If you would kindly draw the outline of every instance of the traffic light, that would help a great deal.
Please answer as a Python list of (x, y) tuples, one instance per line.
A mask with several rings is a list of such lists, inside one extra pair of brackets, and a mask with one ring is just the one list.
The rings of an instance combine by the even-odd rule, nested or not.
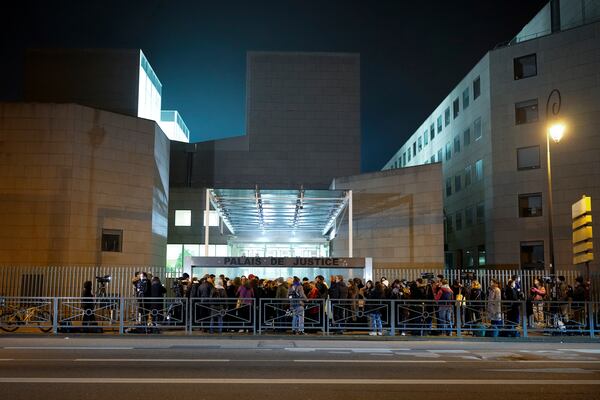
[(572, 232), (573, 254), (573, 264), (580, 264), (589, 262), (594, 259), (593, 252), (593, 240), (591, 206), (591, 197), (586, 196), (584, 195), (581, 200), (578, 201), (572, 205)]

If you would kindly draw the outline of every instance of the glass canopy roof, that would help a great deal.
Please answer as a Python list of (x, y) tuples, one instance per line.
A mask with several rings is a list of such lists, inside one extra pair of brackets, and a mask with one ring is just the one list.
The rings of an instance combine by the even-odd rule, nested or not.
[(232, 233), (247, 232), (302, 232), (325, 235), (331, 228), (348, 203), (347, 192), (332, 190), (263, 190), (257, 189), (209, 189), (210, 201)]

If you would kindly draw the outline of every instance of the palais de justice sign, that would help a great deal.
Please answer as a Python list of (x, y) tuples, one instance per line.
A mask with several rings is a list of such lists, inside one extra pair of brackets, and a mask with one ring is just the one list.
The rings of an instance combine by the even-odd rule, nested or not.
[(246, 266), (267, 267), (317, 267), (340, 268), (365, 268), (365, 258), (350, 258), (328, 257), (324, 258), (312, 257), (192, 257), (192, 265), (198, 267), (242, 267)]

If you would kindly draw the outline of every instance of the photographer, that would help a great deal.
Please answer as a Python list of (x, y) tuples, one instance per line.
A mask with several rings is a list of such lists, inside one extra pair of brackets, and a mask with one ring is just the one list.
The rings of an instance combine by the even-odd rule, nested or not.
[(82, 323), (85, 328), (95, 323), (95, 319), (94, 310), (95, 308), (92, 290), (92, 281), (85, 281), (83, 286), (81, 306), (83, 313)]

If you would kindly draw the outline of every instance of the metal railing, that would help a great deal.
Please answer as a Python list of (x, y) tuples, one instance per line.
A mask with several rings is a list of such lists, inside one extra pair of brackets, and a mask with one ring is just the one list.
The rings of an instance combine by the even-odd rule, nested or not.
[(459, 336), (523, 337), (545, 335), (583, 335), (595, 337), (600, 328), (600, 302), (546, 301), (503, 301), (465, 300), (458, 301), (412, 300), (312, 299), (308, 300), (263, 298), (259, 299), (213, 298), (152, 298), (118, 297), (87, 298), (77, 297), (0, 297), (0, 329), (11, 333), (21, 328), (26, 332), (81, 333), (158, 333), (168, 330), (177, 330), (190, 334), (202, 332), (221, 333), (238, 331), (255, 334), (283, 333), (293, 331), (325, 334), (346, 333), (358, 334), (368, 332), (372, 334), (427, 336), (437, 334)]

